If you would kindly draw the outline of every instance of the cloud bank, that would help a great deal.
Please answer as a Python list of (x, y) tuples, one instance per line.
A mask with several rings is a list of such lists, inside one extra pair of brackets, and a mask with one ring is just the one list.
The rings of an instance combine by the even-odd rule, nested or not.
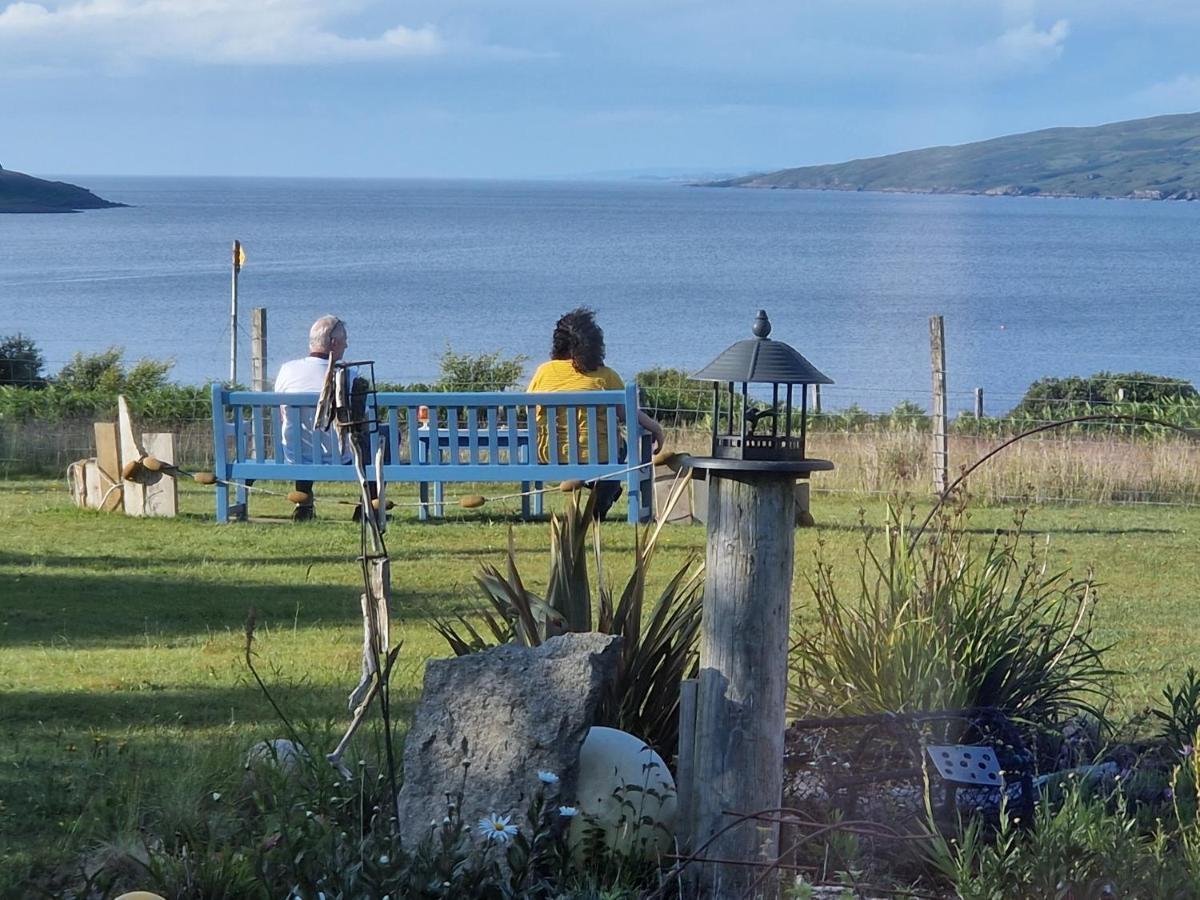
[(523, 55), (515, 49), (452, 41), (433, 23), (395, 24), (369, 34), (352, 34), (336, 29), (340, 17), (356, 12), (360, 4), (322, 2), (318, 0), (277, 0), (247, 3), (242, 0), (79, 0), (56, 5), (19, 0), (0, 8), (0, 57), (10, 66), (20, 64), (78, 70), (97, 65), (129, 69), (154, 61), (180, 62), (205, 65), (306, 65), (430, 58), (453, 55), (511, 58)]

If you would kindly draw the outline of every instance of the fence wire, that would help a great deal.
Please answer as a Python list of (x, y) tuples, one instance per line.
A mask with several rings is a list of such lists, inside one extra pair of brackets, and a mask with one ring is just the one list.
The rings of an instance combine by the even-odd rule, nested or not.
[[(1048, 432), (1020, 442), (973, 475), (968, 490), (987, 502), (1115, 503), (1166, 506), (1200, 505), (1200, 444), (1163, 429), (1108, 422)], [(811, 392), (808, 397), (808, 455), (833, 460), (836, 469), (813, 477), (813, 490), (868, 495), (910, 494), (916, 496), (932, 493), (932, 420), (927, 408), (928, 393), (895, 388), (840, 386), (825, 390), (819, 405)], [(115, 404), (81, 402), (74, 414), (69, 404), (53, 410), (16, 406), (0, 386), (0, 477), (61, 474), (69, 463), (95, 454), (93, 421), (115, 421)], [(960, 407), (948, 423), (951, 477), (1007, 437), (1032, 427), (1080, 413), (1081, 400), (1050, 399), (1021, 407), (1022, 393), (992, 394), (990, 402), (997, 414), (978, 416), (958, 401), (974, 400), (974, 391), (950, 392), (950, 408)], [(182, 393), (135, 398), (134, 415), (141, 431), (170, 431), (175, 435), (177, 462), (193, 471), (212, 467), (212, 437), (207, 390), (179, 388)], [(666, 428), (669, 448), (703, 455), (711, 444), (713, 389), (693, 383), (642, 384), (642, 406)], [(1187, 427), (1200, 428), (1200, 403), (1189, 383), (1178, 382), (1179, 396), (1149, 404), (1133, 399), (1082, 404), (1091, 411), (1152, 414)], [(456, 384), (434, 378), (386, 387), (425, 390), (510, 390), (516, 385)], [(1165, 381), (1154, 379), (1136, 383), (1121, 378), (1121, 384), (1163, 393)], [(872, 411), (840, 398), (873, 396)], [(751, 391), (750, 403), (770, 402), (770, 393)], [(800, 397), (795, 396), (793, 427), (798, 428)], [(20, 391), (23, 397), (44, 392)]]

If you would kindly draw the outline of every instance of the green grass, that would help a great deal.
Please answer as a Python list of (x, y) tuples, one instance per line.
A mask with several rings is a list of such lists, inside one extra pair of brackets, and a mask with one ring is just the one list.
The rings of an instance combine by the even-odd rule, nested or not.
[[(24, 896), (28, 882), (54, 888), (50, 874), (82, 860), (97, 861), (105, 844), (134, 842), (141, 829), (160, 834), (219, 811), (222, 799), (242, 778), (240, 759), (255, 740), (284, 734), (243, 665), (243, 622), (251, 604), (259, 610), (256, 646), (260, 669), (287, 711), (311, 728), (317, 745), (330, 747), (346, 721), (345, 697), (357, 679), (360, 642), (358, 536), (347, 507), (328, 502), (349, 493), (328, 485), (319, 489), (317, 523), (290, 525), (286, 501), (266, 497), (253, 507), (263, 520), (222, 527), (213, 523), (211, 493), (188, 483), (181, 495), (182, 516), (174, 520), (141, 520), (76, 510), (59, 482), (0, 481), (0, 801), (0, 897)], [(1091, 566), (1100, 582), (1099, 639), (1117, 643), (1108, 662), (1126, 672), (1117, 682), (1120, 715), (1154, 701), (1166, 680), (1177, 680), (1199, 651), (1200, 571), (1195, 555), (1200, 509), (1109, 507), (1035, 508), (1026, 521), (1035, 541), (1049, 540), (1052, 564), (1082, 572)], [(405, 641), (395, 689), (406, 715), (416, 697), (424, 660), (447, 652), (429, 624), (429, 613), (476, 606), (473, 574), (481, 562), (502, 563), (510, 524), (522, 572), (537, 588), (544, 587), (547, 567), (546, 524), (515, 522), (515, 504), (469, 511), (452, 507), (446, 522), (417, 524), (408, 508), (389, 532), (396, 637)], [(806, 577), (819, 541), (848, 586), (854, 578), (860, 504), (870, 524), (884, 521), (881, 501), (815, 495), (813, 510), (821, 528), (798, 531), (793, 605), (802, 618), (809, 603)], [(702, 527), (675, 526), (665, 531), (650, 590), (659, 587), (690, 554), (704, 552)], [(625, 575), (634, 542), (633, 528), (616, 522), (603, 529), (609, 578)], [(976, 509), (970, 522), (983, 535), (1012, 523), (1012, 511)], [(354, 753), (373, 757), (377, 737), (367, 732)]]

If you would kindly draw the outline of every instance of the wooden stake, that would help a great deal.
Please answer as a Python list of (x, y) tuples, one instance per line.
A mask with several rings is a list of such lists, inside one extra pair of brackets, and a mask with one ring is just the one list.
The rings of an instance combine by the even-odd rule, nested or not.
[(939, 496), (944, 493), (949, 482), (948, 473), (949, 468), (946, 402), (946, 370), (943, 316), (938, 315), (930, 318), (931, 363), (932, 371), (932, 449), (933, 491)]
[(265, 391), (269, 389), (267, 381), (267, 312), (265, 308), (257, 307), (252, 309), (251, 332), (251, 388), (255, 391)]

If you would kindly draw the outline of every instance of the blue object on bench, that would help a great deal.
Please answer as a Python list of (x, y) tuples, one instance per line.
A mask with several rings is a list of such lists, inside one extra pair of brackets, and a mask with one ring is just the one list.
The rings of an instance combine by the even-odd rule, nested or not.
[[(420, 487), (420, 519), (442, 514), (444, 482), (517, 482), (523, 492), (540, 489), (545, 482), (621, 478), (627, 487), (630, 523), (650, 521), (653, 508), (651, 467), (625, 471), (650, 461), (650, 437), (637, 425), (637, 386), (631, 383), (624, 390), (551, 393), (470, 392), (440, 393), (378, 392), (379, 428), (370, 435), (370, 460), (365, 460), (369, 478), (378, 446), (385, 446), (384, 478), (387, 483), (417, 483)], [(313, 421), (318, 394), (230, 391), (214, 383), (212, 397), (217, 520), (222, 523), (248, 515), (247, 480), (355, 482), (355, 467), (342, 461), (327, 436), (318, 431), (305, 448), (300, 423)], [(538, 460), (534, 408), (545, 407), (549, 444), (549, 462)], [(542, 493), (522, 496), (522, 515), (542, 515)], [(618, 408), (623, 410), (628, 439), (628, 460), (620, 463)], [(565, 412), (567, 459), (561, 459), (558, 411)], [(283, 448), (281, 406), (289, 407), (288, 453)], [(606, 423), (607, 440), (603, 453), (598, 452), (596, 434), (599, 421)], [(586, 448), (579, 447), (579, 417), (587, 423)], [(418, 420), (420, 407), (428, 408), (428, 422)], [(609, 462), (594, 462), (603, 455)]]

